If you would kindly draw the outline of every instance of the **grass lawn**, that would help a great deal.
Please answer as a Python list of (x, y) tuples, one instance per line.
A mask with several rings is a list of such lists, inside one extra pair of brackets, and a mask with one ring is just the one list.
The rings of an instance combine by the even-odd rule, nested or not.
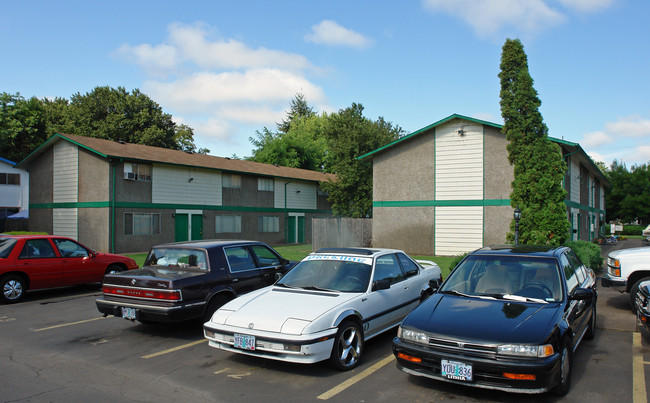
[[(274, 249), (284, 257), (290, 260), (299, 261), (312, 252), (312, 244), (299, 244), (297, 245), (286, 245), (274, 247)], [(442, 277), (445, 278), (449, 273), (451, 269), (449, 266), (454, 257), (417, 255), (418, 256), (411, 256), (415, 259), (429, 260), (433, 261), (439, 265), (442, 271)], [(141, 268), (143, 266), (147, 255), (146, 253), (139, 253), (135, 254), (124, 254), (134, 259)]]

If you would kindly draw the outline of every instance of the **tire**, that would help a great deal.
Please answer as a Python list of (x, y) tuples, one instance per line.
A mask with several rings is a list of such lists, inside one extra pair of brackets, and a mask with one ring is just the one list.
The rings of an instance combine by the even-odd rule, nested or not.
[(588, 340), (593, 340), (595, 336), (596, 328), (596, 320), (597, 316), (596, 312), (596, 308), (595, 304), (594, 304), (591, 317), (589, 322), (588, 325), (584, 338)]
[(213, 315), (219, 308), (231, 299), (223, 295), (216, 295), (211, 298), (204, 312), (203, 317), (203, 322), (207, 322), (210, 321)]
[(27, 284), (25, 280), (22, 276), (16, 275), (8, 275), (4, 276), (0, 282), (2, 288), (2, 292), (0, 295), (1, 300), (5, 303), (16, 303), (23, 299), (24, 295), (27, 290)]
[(645, 277), (640, 279), (634, 283), (630, 290), (630, 304), (633, 312), (636, 313), (636, 296), (638, 292), (640, 283), (644, 281), (650, 280), (650, 277)]
[(124, 271), (124, 268), (119, 265), (115, 264), (110, 264), (112, 265), (109, 265), (105, 272), (105, 274), (113, 274), (118, 273)]
[(351, 370), (357, 366), (361, 357), (363, 350), (363, 335), (361, 327), (356, 323), (347, 319), (340, 325), (335, 338), (330, 358), (330, 364), (336, 369), (344, 371)]
[(571, 379), (572, 371), (572, 351), (567, 341), (562, 348), (560, 367), (560, 372), (558, 382), (552, 391), (554, 395), (561, 396), (565, 396), (568, 392), (570, 388)]

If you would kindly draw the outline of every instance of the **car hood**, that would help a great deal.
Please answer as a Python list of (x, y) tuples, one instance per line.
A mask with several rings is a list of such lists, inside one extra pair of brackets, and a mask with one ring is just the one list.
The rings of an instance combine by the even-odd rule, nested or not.
[(225, 319), (224, 324), (232, 326), (272, 332), (298, 334), (306, 326), (328, 311), (362, 294), (358, 293), (335, 293), (295, 289), (286, 289), (278, 287), (269, 287), (257, 292), (238, 298), (221, 308), (236, 310)]
[(647, 258), (650, 254), (650, 248), (644, 247), (640, 247), (636, 248), (622, 249), (610, 252), (608, 256), (612, 258), (631, 257), (643, 257)]
[(552, 332), (561, 315), (561, 303), (550, 303), (544, 304), (502, 300), (463, 297), (453, 295), (435, 294), (419, 306), (404, 320), (403, 327), (422, 330), (435, 337), (454, 339), (471, 340), (496, 343), (510, 342), (539, 344), (544, 342)]

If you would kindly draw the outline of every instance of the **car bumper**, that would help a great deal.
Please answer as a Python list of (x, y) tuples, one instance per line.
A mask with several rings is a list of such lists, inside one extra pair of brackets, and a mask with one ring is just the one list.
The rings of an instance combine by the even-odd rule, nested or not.
[[(316, 334), (302, 335), (290, 335), (239, 328), (222, 325), (215, 326), (209, 322), (204, 325), (204, 335), (208, 340), (210, 346), (216, 348), (235, 353), (288, 362), (308, 364), (323, 361), (330, 357), (337, 329), (330, 329)], [(247, 350), (234, 347), (234, 334), (239, 334), (256, 337), (254, 350)]]
[(136, 320), (146, 322), (180, 322), (200, 318), (202, 317), (205, 305), (203, 301), (195, 303), (188, 303), (180, 305), (166, 306), (149, 305), (145, 301), (139, 302), (107, 300), (100, 296), (96, 301), (96, 305), (99, 312), (105, 315), (112, 315), (118, 317), (122, 317), (122, 308), (132, 308), (135, 310)]
[(627, 291), (627, 283), (625, 279), (611, 277), (607, 275), (601, 278), (601, 285), (604, 287), (611, 287), (617, 291), (622, 293)]
[(638, 323), (642, 324), (646, 329), (650, 331), (650, 312), (647, 308), (648, 304), (647, 302), (650, 298), (650, 296), (638, 291), (635, 301), (637, 318)]
[[(398, 338), (394, 338), (392, 346), (397, 362), (397, 368), (409, 374), (467, 386), (519, 393), (543, 393), (554, 387), (559, 377), (560, 363), (559, 354), (543, 359), (495, 359), (471, 357), (452, 353), (447, 353), (431, 350), (426, 347), (403, 342)], [(450, 379), (442, 375), (441, 366), (441, 360), (457, 361), (472, 366), (472, 380), (467, 381)], [(503, 373), (534, 375), (534, 380), (520, 380), (507, 378)], [(422, 361), (417, 363), (403, 358), (404, 355)]]

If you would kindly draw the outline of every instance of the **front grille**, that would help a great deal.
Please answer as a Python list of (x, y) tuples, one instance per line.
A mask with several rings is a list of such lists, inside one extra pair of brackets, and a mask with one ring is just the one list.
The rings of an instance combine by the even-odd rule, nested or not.
[(436, 338), (429, 338), (429, 347), (434, 350), (441, 350), (447, 352), (455, 353), (461, 355), (495, 358), (497, 351), (497, 345), (493, 344), (483, 344)]

